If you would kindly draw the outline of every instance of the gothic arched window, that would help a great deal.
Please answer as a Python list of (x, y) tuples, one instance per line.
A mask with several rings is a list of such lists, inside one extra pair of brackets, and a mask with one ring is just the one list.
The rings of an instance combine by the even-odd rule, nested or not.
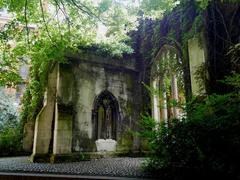
[(96, 139), (116, 139), (116, 129), (118, 117), (118, 105), (115, 97), (108, 91), (104, 91), (98, 96), (97, 96), (94, 102), (93, 118), (94, 130), (94, 135)]
[(177, 49), (172, 46), (164, 45), (159, 52), (154, 60), (151, 70), (151, 87), (153, 88), (152, 103), (152, 110), (153, 118), (158, 122), (163, 121), (167, 122), (173, 118), (179, 118), (181, 115), (181, 110), (178, 108), (179, 104), (184, 102), (185, 100), (184, 86), (183, 79), (183, 75), (182, 62)]

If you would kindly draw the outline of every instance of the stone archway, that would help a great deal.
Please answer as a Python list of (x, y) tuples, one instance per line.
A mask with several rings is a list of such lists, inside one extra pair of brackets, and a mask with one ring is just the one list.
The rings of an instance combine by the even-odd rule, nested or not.
[(119, 116), (118, 104), (116, 99), (113, 95), (113, 94), (106, 90), (105, 90), (96, 97), (94, 103), (93, 116), (92, 114), (93, 120), (93, 128), (94, 126), (93, 132), (93, 136), (96, 140), (99, 139), (112, 139), (116, 140), (117, 138), (117, 124)]
[(151, 85), (153, 89), (152, 102), (152, 111), (153, 117), (157, 122), (164, 121), (168, 123), (170, 119), (177, 118), (181, 117), (181, 111), (176, 104), (185, 102), (185, 96), (183, 70), (182, 62), (181, 57), (179, 51), (175, 47), (168, 45), (164, 45), (160, 50), (155, 58), (151, 68)]

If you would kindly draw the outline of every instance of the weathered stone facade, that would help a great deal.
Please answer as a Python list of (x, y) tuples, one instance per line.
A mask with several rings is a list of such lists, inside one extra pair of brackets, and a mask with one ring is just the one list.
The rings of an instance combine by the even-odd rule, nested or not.
[[(141, 100), (139, 74), (138, 70), (136, 66), (135, 60), (111, 59), (90, 55), (83, 54), (69, 57), (70, 64), (56, 64), (49, 75), (46, 105), (43, 108), (36, 119), (33, 149), (33, 160), (37, 161), (37, 157), (41, 157), (45, 154), (52, 154), (57, 155), (85, 152), (97, 152), (95, 141), (99, 139), (114, 139), (117, 143), (116, 150), (120, 152), (139, 151), (139, 140), (131, 136), (129, 131), (135, 130), (137, 122), (140, 118), (140, 107)], [(112, 101), (112, 105), (109, 116), (110, 122), (104, 122), (100, 125), (100, 117), (98, 103), (106, 100)], [(102, 116), (102, 121), (107, 120), (107, 112), (103, 112), (104, 118)], [(100, 134), (105, 131), (105, 135), (100, 136)]]

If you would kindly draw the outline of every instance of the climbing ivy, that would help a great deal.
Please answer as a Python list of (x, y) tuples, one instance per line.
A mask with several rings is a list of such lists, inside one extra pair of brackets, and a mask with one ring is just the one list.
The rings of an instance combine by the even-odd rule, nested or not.
[[(229, 61), (229, 56), (231, 56), (228, 52), (230, 47), (230, 52), (235, 46), (237, 47), (236, 41), (239, 33), (238, 28), (238, 23), (237, 19), (239, 12), (239, 1), (219, 1), (213, 0), (191, 1), (182, 0), (179, 4), (174, 6), (170, 12), (166, 10), (163, 14), (164, 16), (158, 19), (144, 18), (143, 19), (139, 26), (139, 38), (140, 46), (136, 48), (144, 62), (145, 66), (149, 67), (163, 45), (166, 44), (176, 47), (180, 53), (182, 61), (182, 67), (184, 70), (185, 77), (184, 77), (186, 86), (191, 87), (190, 83), (188, 51), (188, 43), (189, 39), (196, 38), (199, 40), (199, 46), (203, 47), (204, 43), (201, 41), (206, 40), (208, 48), (206, 56), (208, 62), (204, 64), (198, 71), (199, 82), (202, 82), (205, 86), (207, 93), (210, 93), (229, 89), (218, 83), (218, 80), (222, 79), (232, 71), (236, 71), (233, 64), (238, 64), (234, 61)], [(190, 88), (185, 88), (187, 97), (191, 95)], [(150, 4), (152, 1), (148, 1)], [(208, 74), (205, 72), (211, 72)], [(157, 2), (161, 3), (160, 0)]]
[[(34, 0), (6, 1), (0, 0), (0, 8), (5, 9), (9, 12), (13, 19), (4, 25), (0, 34), (0, 50), (2, 54), (0, 58), (0, 85), (5, 85), (14, 86), (23, 81), (19, 75), (18, 70), (22, 63), (30, 65), (30, 75), (25, 93), (22, 102), (22, 110), (20, 116), (21, 121), (23, 126), (26, 121), (35, 119), (36, 115), (42, 106), (43, 97), (46, 87), (48, 74), (52, 66), (56, 63), (68, 63), (67, 55), (82, 52), (88, 52), (95, 53), (99, 55), (109, 56), (118, 58), (125, 54), (130, 54), (134, 51), (129, 44), (129, 38), (127, 34), (134, 26), (134, 16), (129, 17), (125, 4), (119, 3), (112, 0), (102, 0), (97, 2), (90, 0), (73, 0), (69, 1), (61, 0), (62, 1), (51, 0), (47, 1), (43, 0)], [(99, 34), (98, 27), (101, 25), (106, 27), (106, 33), (99, 38)]]

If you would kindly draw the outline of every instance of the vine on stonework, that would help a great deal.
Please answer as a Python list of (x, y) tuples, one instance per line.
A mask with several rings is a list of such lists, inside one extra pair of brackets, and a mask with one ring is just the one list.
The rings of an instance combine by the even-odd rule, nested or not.
[[(195, 2), (183, 2), (176, 7), (171, 13), (167, 15), (161, 20), (156, 20), (146, 19), (145, 26), (144, 25), (140, 27), (146, 30), (142, 33), (151, 31), (150, 28), (153, 28), (153, 34), (147, 33), (143, 34), (142, 46), (141, 53), (146, 61), (150, 61), (155, 58), (158, 52), (159, 52), (159, 48), (166, 44), (173, 46), (179, 50), (183, 64), (178, 64), (183, 68), (188, 60), (188, 40), (194, 37), (200, 36), (201, 31), (203, 26), (203, 16), (204, 10)], [(153, 47), (151, 50), (148, 50), (148, 47)]]
[[(90, 0), (79, 1), (75, 0), (69, 1), (54, 1), (35, 0), (31, 1), (27, 0), (14, 1), (8, 2), (0, 0), (0, 8), (7, 8), (8, 12), (13, 14), (13, 20), (4, 25), (0, 34), (0, 41), (1, 39), (0, 49), (3, 53), (3, 57), (0, 57), (4, 63), (0, 62), (0, 68), (1, 72), (0, 79), (0, 85), (8, 85), (13, 86), (22, 81), (18, 73), (19, 66), (22, 62), (30, 65), (30, 76), (28, 81), (27, 88), (22, 101), (22, 109), (20, 117), (23, 126), (27, 120), (34, 120), (42, 105), (43, 95), (46, 89), (48, 74), (52, 66), (56, 63), (69, 63), (65, 55), (83, 52), (89, 52), (104, 56), (109, 56), (116, 59), (120, 58), (125, 54), (132, 54), (133, 50), (130, 45), (127, 32), (135, 27), (134, 16), (129, 17), (128, 14), (132, 13), (125, 10), (124, 4), (109, 0), (103, 0), (97, 3)], [(107, 28), (105, 34), (98, 35), (98, 28), (100, 24)], [(13, 41), (13, 45), (9, 45), (9, 41)]]

